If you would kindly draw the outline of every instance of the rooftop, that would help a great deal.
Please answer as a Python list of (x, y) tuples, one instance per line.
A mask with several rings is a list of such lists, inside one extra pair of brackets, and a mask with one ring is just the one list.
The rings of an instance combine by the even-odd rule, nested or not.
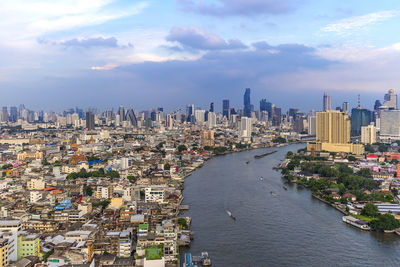
[(146, 223), (144, 224), (140, 224), (138, 228), (140, 230), (148, 230), (148, 224)]
[(163, 255), (163, 253), (162, 248), (158, 247), (151, 247), (146, 249), (146, 259), (148, 260), (152, 260), (161, 259)]

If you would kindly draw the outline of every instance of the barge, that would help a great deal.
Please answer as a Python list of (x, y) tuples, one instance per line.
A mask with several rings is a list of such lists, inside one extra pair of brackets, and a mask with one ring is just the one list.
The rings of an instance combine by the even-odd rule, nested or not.
[(371, 229), (369, 225), (368, 226), (368, 222), (355, 218), (351, 216), (343, 216), (342, 219), (342, 221), (346, 223), (356, 227), (363, 230), (369, 231)]
[(262, 158), (266, 156), (277, 152), (275, 149), (274, 151), (270, 151), (262, 154), (256, 155), (253, 157), (257, 159)]

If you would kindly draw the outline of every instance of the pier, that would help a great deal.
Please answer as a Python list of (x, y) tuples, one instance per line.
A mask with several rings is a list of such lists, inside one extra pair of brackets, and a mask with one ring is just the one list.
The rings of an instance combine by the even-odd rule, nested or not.
[(274, 151), (270, 151), (262, 154), (256, 155), (253, 157), (257, 159), (262, 158), (266, 156), (277, 152), (275, 149)]

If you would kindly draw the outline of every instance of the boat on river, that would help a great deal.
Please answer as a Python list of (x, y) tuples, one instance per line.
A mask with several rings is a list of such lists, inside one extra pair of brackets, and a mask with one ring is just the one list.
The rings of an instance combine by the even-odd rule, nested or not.
[(234, 220), (236, 220), (236, 217), (232, 215), (232, 213), (228, 210), (226, 211), (228, 215), (229, 216)]
[(208, 254), (208, 252), (202, 252), (201, 255), (202, 261), (202, 265), (205, 266), (211, 266), (211, 260)]
[(342, 221), (346, 223), (356, 227), (363, 230), (369, 231), (371, 229), (367, 222), (363, 220), (358, 220), (360, 219), (355, 218), (352, 216), (343, 216), (342, 219)]
[(289, 190), (288, 189), (286, 186), (283, 186), (284, 191), (285, 190)]

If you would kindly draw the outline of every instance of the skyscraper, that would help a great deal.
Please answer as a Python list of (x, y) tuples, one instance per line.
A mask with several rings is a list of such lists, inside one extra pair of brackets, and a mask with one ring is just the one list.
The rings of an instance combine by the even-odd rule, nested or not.
[(396, 110), (384, 109), (380, 111), (380, 139), (389, 140), (399, 140), (400, 138), (400, 110)]
[(393, 89), (390, 89), (387, 94), (386, 93), (384, 97), (384, 101), (383, 105), (387, 107), (388, 108), (397, 109), (397, 95), (395, 94)]
[(150, 113), (150, 117), (151, 121), (156, 121), (156, 111), (153, 109)]
[(132, 109), (128, 109), (126, 113), (126, 121), (130, 122), (131, 126), (136, 127), (138, 126), (138, 124), (136, 116), (133, 110)]
[(361, 143), (366, 144), (371, 144), (376, 143), (376, 128), (373, 124), (369, 124), (371, 125), (361, 127)]
[(195, 111), (195, 120), (197, 124), (201, 124), (204, 123), (205, 119), (205, 110), (202, 110), (198, 109), (196, 110)]
[(215, 113), (213, 112), (209, 112), (208, 115), (208, 119), (207, 124), (209, 129), (210, 127), (210, 129), (216, 126), (216, 118), (217, 118)]
[(354, 108), (352, 109), (351, 120), (351, 135), (354, 136), (360, 136), (361, 134), (361, 127), (363, 126), (367, 126), (371, 123), (372, 119), (372, 114), (370, 110), (359, 108)]
[(346, 114), (338, 111), (327, 111), (325, 112), (317, 112), (316, 117), (316, 140), (320, 142), (340, 144), (345, 144), (350, 142), (350, 122)]
[(289, 110), (289, 116), (291, 116), (295, 122), (296, 118), (297, 120), (297, 114), (299, 113), (299, 109), (291, 108)]
[(239, 125), (240, 137), (249, 140), (247, 139), (251, 138), (252, 130), (252, 119), (247, 117), (242, 117)]
[(273, 126), (279, 126), (281, 123), (281, 108), (278, 108), (273, 105), (271, 106), (272, 112), (272, 122)]
[(332, 109), (331, 106), (331, 96), (326, 93), (324, 93), (323, 100), (323, 111), (328, 111)]
[(260, 111), (268, 111), (267, 108), (267, 103), (266, 99), (262, 99), (260, 102)]
[(349, 110), (350, 112), (349, 107), (349, 103), (347, 102), (343, 102), (342, 107), (342, 112), (343, 112), (348, 115), (349, 115)]
[(11, 107), (10, 108), (10, 121), (12, 122), (16, 122), (18, 119), (18, 112), (17, 107), (13, 106)]
[(118, 113), (120, 116), (120, 121), (124, 121), (126, 120), (124, 107), (122, 106), (120, 106), (119, 109)]
[(2, 115), (1, 117), (3, 118), (1, 118), (3, 122), (7, 122), (9, 118), (8, 119), (9, 115), (8, 117), (8, 111), (6, 106), (5, 105), (2, 109)]
[(194, 104), (188, 104), (186, 107), (186, 119), (189, 123), (190, 122), (192, 121), (192, 117), (194, 114)]
[(213, 101), (210, 105), (210, 111), (209, 109), (210, 112), (214, 112), (214, 104)]
[(227, 118), (229, 121), (230, 115), (230, 109), (229, 100), (225, 99), (227, 100), (223, 100), (223, 116)]
[(167, 114), (166, 125), (168, 128), (168, 129), (172, 129), (173, 127), (174, 120), (171, 114)]
[(314, 114), (310, 114), (308, 117), (308, 134), (311, 135), (315, 135), (316, 133), (316, 115)]
[(250, 88), (246, 88), (244, 96), (244, 106), (243, 115), (246, 117), (250, 118), (251, 116), (251, 109), (250, 92)]
[(350, 143), (350, 122), (347, 115), (342, 112), (334, 110), (330, 110), (325, 112), (317, 112), (316, 117), (316, 141), (311, 141), (307, 143), (307, 150), (312, 153), (316, 151), (339, 152), (353, 153), (359, 155), (364, 153), (364, 146), (361, 144), (356, 144)]
[(93, 113), (89, 111), (90, 112), (86, 112), (86, 126), (87, 130), (93, 130), (95, 127), (94, 115)]
[(382, 105), (380, 101), (381, 100), (376, 100), (374, 106), (374, 110), (376, 111), (380, 110), (379, 109)]

